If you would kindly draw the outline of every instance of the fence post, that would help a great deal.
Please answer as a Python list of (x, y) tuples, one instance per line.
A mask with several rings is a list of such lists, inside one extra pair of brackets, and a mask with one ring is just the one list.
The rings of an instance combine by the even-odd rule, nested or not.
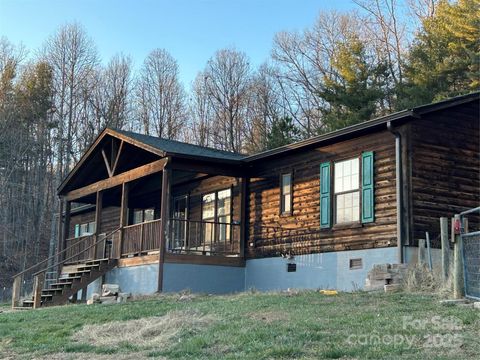
[(428, 260), (429, 270), (432, 271), (433, 267), (432, 263), (431, 246), (429, 234), (430, 233), (426, 232), (426, 238), (427, 250)]
[(35, 309), (40, 307), (41, 305), (41, 295), (44, 283), (45, 277), (45, 272), (42, 272), (34, 276), (34, 281), (33, 294), (34, 298), (33, 307)]
[[(454, 270), (453, 279), (453, 285), (454, 291), (453, 295), (455, 299), (460, 299), (464, 297), (464, 289), (463, 266), (463, 253), (462, 255), (463, 243), (461, 234), (461, 230), (460, 232), (454, 230), (454, 263), (453, 272)], [(454, 224), (457, 224), (457, 228), (460, 224), (461, 219), (459, 215), (455, 215), (454, 220)]]
[(418, 242), (418, 265), (420, 266), (424, 264), (425, 260), (425, 239), (419, 239)]
[(448, 279), (449, 273), (448, 275), (449, 269), (449, 258), (450, 246), (448, 240), (448, 218), (444, 217), (441, 217), (440, 220), (441, 242), (441, 248), (442, 254), (441, 252), (442, 264), (442, 275), (444, 283)]
[(21, 284), (23, 275), (21, 275), (15, 277), (13, 282), (12, 293), (12, 308), (18, 306), (18, 303), (20, 299)]

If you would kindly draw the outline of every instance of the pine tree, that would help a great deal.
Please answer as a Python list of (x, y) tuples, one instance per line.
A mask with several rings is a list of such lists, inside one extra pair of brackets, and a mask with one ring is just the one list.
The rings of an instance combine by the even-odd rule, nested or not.
[(480, 0), (459, 0), (452, 3), (442, 0), (438, 5), (434, 16), (424, 19), (422, 23), (422, 28), (418, 34), (410, 52), (407, 68), (407, 76), (409, 81), (405, 89), (400, 89), (400, 96), (399, 107), (406, 107), (430, 102), (480, 89), (479, 71), (480, 53)]
[(290, 144), (296, 141), (300, 140), (300, 133), (298, 129), (294, 124), (292, 118), (288, 117), (283, 117), (274, 120), (272, 124), (271, 129), (267, 136), (267, 149), (271, 149)]
[(335, 55), (332, 64), (332, 73), (325, 77), (323, 87), (319, 94), (328, 104), (321, 109), (324, 125), (322, 132), (332, 131), (370, 119), (376, 112), (379, 103), (384, 96), (384, 85), (387, 79), (387, 66), (383, 63), (375, 63), (368, 54), (364, 44), (356, 35), (352, 35), (349, 41), (338, 43), (335, 51)]

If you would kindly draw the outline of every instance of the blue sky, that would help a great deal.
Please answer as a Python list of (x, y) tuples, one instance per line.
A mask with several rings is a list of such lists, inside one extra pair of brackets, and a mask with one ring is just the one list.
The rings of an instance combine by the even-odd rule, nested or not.
[(156, 48), (166, 48), (179, 62), (181, 78), (187, 87), (199, 71), (203, 69), (207, 61), (219, 48), (232, 47), (246, 52), (255, 67), (269, 57), (274, 33), (285, 30), (290, 31), (301, 30), (312, 25), (321, 9), (345, 10), (354, 7), (350, 0), (250, 0), (136, 0), (0, 0), (0, 36), (5, 36), (14, 43), (23, 43), (29, 50), (35, 50), (62, 24), (75, 21), (81, 23), (95, 43), (103, 62), (107, 62), (112, 55), (121, 52), (131, 55), (136, 67), (140, 66), (150, 51)]

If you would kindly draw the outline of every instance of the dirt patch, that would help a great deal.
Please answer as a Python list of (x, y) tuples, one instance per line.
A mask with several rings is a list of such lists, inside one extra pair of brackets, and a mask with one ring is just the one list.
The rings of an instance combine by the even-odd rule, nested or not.
[(254, 320), (264, 322), (269, 324), (274, 322), (281, 321), (288, 321), (290, 318), (288, 314), (284, 312), (276, 311), (263, 311), (261, 312), (255, 312), (248, 314), (249, 318), (253, 319)]
[(73, 335), (72, 340), (82, 343), (86, 343), (95, 346), (102, 346), (113, 347), (123, 344), (130, 344), (136, 346), (153, 347), (167, 347), (171, 345), (173, 339), (179, 336), (182, 331), (186, 330), (192, 332), (211, 324), (215, 319), (209, 315), (203, 315), (197, 312), (187, 311), (172, 311), (161, 317), (152, 317), (135, 320), (121, 321), (115, 321), (98, 325), (86, 325), (80, 331)]

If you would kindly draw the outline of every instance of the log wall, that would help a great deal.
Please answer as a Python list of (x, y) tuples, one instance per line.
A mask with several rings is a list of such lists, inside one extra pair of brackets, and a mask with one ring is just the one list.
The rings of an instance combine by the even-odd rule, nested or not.
[[(120, 207), (106, 207), (102, 209), (101, 233), (108, 233), (114, 230), (119, 227), (120, 221)], [(74, 237), (75, 233), (75, 224), (82, 224), (95, 221), (95, 210), (92, 211), (89, 211), (79, 214), (71, 216), (69, 234), (68, 238)]]
[(425, 238), (425, 231), (429, 232), (435, 246), (439, 246), (440, 241), (439, 236), (440, 229), (439, 222), (440, 217), (451, 217), (455, 214), (480, 205), (480, 158), (479, 115), (478, 104), (469, 104), (436, 113), (424, 118), (412, 121), (411, 142), (412, 171), (411, 175), (412, 201), (412, 230), (413, 244), (417, 244), (420, 238)]
[[(262, 165), (257, 165), (253, 172), (258, 175), (250, 180), (249, 195), (249, 240), (247, 246), (247, 256), (251, 258), (267, 256), (277, 256), (283, 253), (304, 254), (320, 252), (396, 246), (396, 213), (395, 146), (394, 136), (386, 130), (381, 132), (334, 144), (301, 152), (274, 160), (263, 161)], [(362, 151), (374, 151), (375, 155), (374, 169), (375, 193), (375, 222), (368, 224), (359, 223), (344, 225), (334, 225), (328, 229), (320, 229), (319, 191), (320, 179), (319, 181), (320, 164), (325, 161), (333, 162), (361, 156)], [(293, 172), (293, 215), (280, 215), (280, 194), (279, 181), (280, 173)]]

